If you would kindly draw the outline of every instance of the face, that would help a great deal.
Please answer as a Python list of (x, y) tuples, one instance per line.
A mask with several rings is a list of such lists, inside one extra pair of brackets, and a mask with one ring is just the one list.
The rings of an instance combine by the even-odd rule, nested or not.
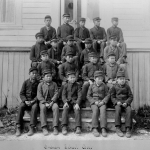
[(117, 39), (111, 39), (110, 42), (111, 45), (116, 46), (117, 44)]
[(94, 20), (94, 24), (97, 26), (100, 26), (100, 20), (96, 20), (95, 22)]
[(70, 17), (63, 17), (64, 24), (65, 23), (69, 23), (70, 19)]
[(90, 43), (86, 43), (85, 45), (85, 49), (86, 47), (87, 49), (91, 48), (92, 44)]
[(126, 77), (119, 77), (117, 80), (118, 84), (123, 85), (124, 85), (126, 81), (125, 78)]
[(48, 28), (50, 26), (52, 21), (51, 20), (50, 18), (46, 18), (45, 20), (45, 24)]
[(103, 81), (104, 78), (101, 76), (97, 77), (95, 79), (96, 84), (100, 85)]
[(73, 74), (68, 76), (68, 80), (69, 82), (74, 83), (76, 80), (76, 76)]
[(44, 38), (40, 36), (38, 37), (37, 37), (36, 41), (39, 43), (43, 43), (44, 39)]
[(34, 70), (33, 71), (29, 73), (29, 75), (30, 79), (35, 80), (37, 76), (37, 72), (38, 71)]
[(114, 20), (113, 19), (112, 23), (114, 26), (118, 26), (118, 21)]
[(84, 27), (85, 25), (85, 21), (80, 21), (79, 23), (81, 27)]
[(68, 62), (72, 62), (73, 56), (69, 55), (70, 56), (66, 56), (66, 61)]
[(67, 44), (71, 46), (74, 44), (74, 41), (70, 40), (69, 41), (68, 39)]
[(52, 80), (52, 75), (50, 74), (46, 74), (44, 77), (44, 81), (47, 82), (53, 81)]
[(48, 59), (48, 55), (46, 54), (42, 55), (41, 56), (42, 61), (47, 61)]
[(94, 64), (96, 64), (98, 59), (97, 57), (90, 57), (89, 60), (91, 62)]
[(55, 47), (56, 49), (57, 45), (57, 42), (53, 42), (51, 43), (52, 47)]
[(108, 61), (113, 64), (115, 61), (115, 56), (109, 56)]

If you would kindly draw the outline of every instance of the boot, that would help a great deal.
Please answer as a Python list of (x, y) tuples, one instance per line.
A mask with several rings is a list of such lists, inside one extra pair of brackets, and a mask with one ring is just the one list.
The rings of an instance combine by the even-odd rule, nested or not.
[(95, 137), (99, 137), (100, 135), (97, 129), (98, 128), (93, 128), (92, 132)]
[(78, 127), (77, 126), (75, 134), (76, 133), (77, 134), (81, 134), (81, 129), (82, 128)]
[(16, 131), (16, 135), (17, 137), (21, 135), (21, 131), (20, 127), (17, 127)]
[(126, 137), (129, 138), (131, 137), (131, 129), (128, 127), (126, 130)]
[(107, 137), (107, 132), (105, 128), (102, 128), (102, 135), (103, 137)]
[(44, 127), (42, 128), (44, 136), (47, 136), (48, 134), (48, 132), (47, 127)]
[(67, 128), (68, 127), (64, 126), (62, 128), (62, 133), (63, 135), (67, 135)]
[(58, 131), (57, 127), (54, 127), (53, 132), (54, 135), (58, 135)]
[(32, 126), (30, 126), (29, 131), (27, 135), (30, 136), (32, 136), (34, 133), (34, 127)]
[(120, 128), (121, 127), (116, 127), (116, 132), (118, 136), (123, 137), (124, 135)]

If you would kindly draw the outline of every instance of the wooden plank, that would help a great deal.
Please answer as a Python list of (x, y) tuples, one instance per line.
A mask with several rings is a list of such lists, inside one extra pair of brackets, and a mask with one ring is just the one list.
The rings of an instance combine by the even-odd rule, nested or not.
[(149, 50), (150, 46), (150, 43), (146, 43), (145, 42), (141, 43), (127, 43), (128, 48), (132, 48), (136, 49), (137, 48), (141, 49), (148, 48)]
[(3, 54), (3, 68), (2, 72), (3, 76), (2, 85), (2, 105), (3, 107), (6, 103), (7, 105), (8, 95), (8, 53), (7, 52)]
[(24, 3), (28, 3), (26, 2), (31, 3), (36, 3), (34, 2), (38, 3), (36, 2), (41, 3), (51, 3), (53, 1), (51, 0), (24, 0), (23, 4)]
[(127, 36), (129, 37), (125, 36), (124, 37), (127, 43), (144, 43), (142, 42), (147, 43), (150, 41), (150, 37), (131, 37)]
[(0, 36), (0, 41), (30, 41), (35, 42), (36, 41), (35, 36), (31, 35), (33, 36)]
[(3, 76), (3, 72), (2, 74), (3, 70), (3, 52), (0, 52), (0, 107), (2, 107), (2, 95), (3, 95), (2, 90), (2, 86)]
[(119, 21), (119, 25), (120, 27), (128, 25), (126, 26), (136, 26), (140, 27), (144, 25), (143, 24), (142, 19), (138, 20), (121, 20)]
[(119, 21), (123, 19), (124, 20), (139, 20), (143, 19), (143, 16), (141, 14), (127, 15), (121, 14), (123, 15), (117, 14), (117, 16), (119, 19)]
[(148, 31), (140, 30), (142, 31), (125, 31), (123, 32), (124, 36), (136, 37), (134, 36), (138, 37), (136, 36), (141, 37), (149, 37), (150, 36), (150, 32)]
[(23, 3), (23, 8), (49, 8), (51, 3), (52, 2), (46, 2), (48, 3), (44, 2), (43, 3), (35, 2), (37, 3), (29, 2), (31, 3), (27, 2), (29, 3)]
[(44, 20), (42, 19), (24, 19), (22, 20), (24, 25), (39, 25), (43, 26), (44, 22)]
[(117, 8), (116, 10), (115, 8), (113, 13), (116, 17), (117, 14), (125, 15), (129, 14), (127, 15), (134, 15), (139, 14), (140, 16), (141, 12), (141, 10), (140, 12), (138, 8), (132, 8), (134, 9), (130, 8), (126, 9), (125, 7), (125, 9), (121, 8)]
[(13, 74), (14, 70), (14, 59), (13, 61), (14, 57), (14, 53), (13, 52), (9, 52), (8, 55), (8, 87), (7, 85), (8, 89), (8, 98), (7, 107), (10, 108), (13, 106), (13, 78), (14, 72)]
[(47, 14), (47, 13), (43, 14), (37, 14), (39, 15), (35, 14), (23, 14), (22, 18), (34, 18), (32, 19), (38, 18), (39, 19), (43, 19), (44, 22), (44, 19)]
[(10, 47), (32, 47), (30, 46), (34, 45), (35, 42), (27, 41), (14, 41), (16, 42), (12, 41), (1, 41), (0, 43), (0, 47), (7, 47), (5, 46)]
[(25, 62), (24, 60), (25, 64), (25, 73), (24, 71), (25, 77), (25, 81), (28, 77), (29, 79), (29, 69), (31, 65), (31, 62), (29, 58), (30, 52), (27, 52), (24, 54), (25, 58)]
[(141, 3), (135, 3), (131, 1), (130, 5), (129, 3), (122, 3), (124, 2), (120, 3), (113, 3), (113, 8), (115, 9), (119, 8), (126, 9), (124, 8), (128, 9), (131, 8), (132, 9), (136, 8), (140, 9), (141, 7)]
[(23, 14), (33, 14), (31, 13), (39, 15), (37, 14), (46, 14), (44, 13), (50, 14), (51, 13), (51, 9), (49, 8), (42, 8), (44, 9), (38, 8), (23, 8)]

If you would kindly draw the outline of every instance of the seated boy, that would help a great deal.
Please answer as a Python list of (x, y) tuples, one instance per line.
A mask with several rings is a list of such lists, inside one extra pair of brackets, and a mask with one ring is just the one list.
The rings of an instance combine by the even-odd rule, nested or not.
[(37, 67), (38, 63), (41, 62), (40, 56), (40, 52), (43, 50), (48, 50), (47, 46), (44, 44), (44, 40), (43, 36), (45, 36), (43, 34), (39, 32), (40, 33), (38, 33), (35, 35), (36, 39), (36, 44), (32, 46), (30, 53), (30, 59), (32, 62), (31, 61), (31, 66), (33, 66)]
[(20, 136), (21, 135), (21, 131), (23, 120), (23, 118), (25, 110), (31, 110), (30, 129), (29, 127), (28, 137), (34, 134), (34, 127), (36, 126), (37, 120), (38, 105), (37, 100), (37, 88), (39, 83), (36, 79), (37, 73), (37, 68), (35, 67), (31, 67), (29, 70), (29, 79), (27, 79), (23, 84), (20, 93), (20, 97), (22, 101), (22, 103), (20, 104), (17, 117), (16, 122), (17, 127), (16, 136)]
[(44, 36), (45, 43), (48, 47), (52, 47), (50, 45), (50, 42), (51, 40), (56, 38), (56, 32), (55, 27), (54, 29), (51, 25), (52, 19), (50, 15), (46, 15), (44, 20), (45, 24), (45, 26), (40, 29), (40, 31)]
[(40, 52), (42, 62), (38, 64), (37, 68), (38, 70), (39, 75), (42, 77), (42, 74), (44, 70), (49, 69), (50, 69), (52, 73), (52, 77), (55, 77), (56, 73), (55, 66), (51, 61), (48, 56), (48, 54), (47, 50), (43, 50), (42, 52), (41, 50), (41, 54)]
[(57, 104), (58, 92), (58, 88), (56, 83), (52, 81), (52, 75), (51, 70), (45, 70), (43, 73), (43, 75), (44, 77), (42, 82), (38, 85), (37, 95), (38, 101), (39, 99), (40, 112), (41, 128), (42, 126), (43, 133), (45, 136), (48, 135), (47, 124), (47, 111), (48, 109), (52, 109), (53, 113), (53, 134), (56, 135), (58, 134), (58, 130), (59, 114), (59, 108)]
[(98, 62), (97, 53), (92, 52), (90, 53), (89, 54), (89, 60), (90, 62), (83, 67), (82, 79), (84, 80), (83, 86), (82, 89), (82, 93), (83, 107), (85, 107), (86, 98), (88, 89), (91, 84), (93, 84), (94, 80), (94, 72), (100, 70), (102, 70), (101, 64)]
[(104, 75), (103, 71), (95, 71), (94, 76), (94, 80), (95, 80), (94, 84), (90, 85), (89, 90), (88, 88), (87, 98), (90, 103), (93, 114), (92, 112), (92, 128), (94, 136), (98, 137), (99, 135), (98, 129), (99, 125), (99, 113), (100, 115), (100, 125), (102, 133), (102, 136), (105, 137), (107, 136), (107, 132), (106, 130), (107, 124), (106, 109), (106, 105), (110, 97), (110, 94), (108, 94), (108, 89), (106, 85), (105, 85), (103, 81), (104, 79)]
[(125, 75), (124, 70), (123, 69), (119, 69), (117, 75), (117, 84), (114, 85), (110, 91), (111, 97), (111, 99), (115, 107), (115, 120), (116, 132), (118, 136), (122, 137), (123, 135), (122, 131), (121, 130), (121, 112), (124, 111), (126, 112), (125, 117), (126, 136), (128, 138), (132, 137), (131, 136), (132, 120), (132, 115), (131, 104), (133, 100), (133, 95), (130, 88), (128, 84), (126, 84)]
[(76, 44), (80, 53), (82, 52), (82, 51), (85, 47), (84, 42), (86, 38), (90, 38), (90, 34), (89, 31), (85, 26), (86, 19), (84, 18), (80, 18), (79, 26), (80, 25), (79, 27), (75, 29), (74, 33), (74, 37), (77, 42)]
[(64, 104), (63, 106), (62, 121), (62, 134), (65, 135), (67, 134), (68, 117), (68, 114), (71, 109), (73, 109), (75, 113), (75, 120), (76, 132), (74, 133), (79, 134), (81, 134), (81, 114), (80, 110), (81, 98), (81, 88), (80, 83), (79, 85), (76, 81), (76, 73), (73, 71), (69, 71), (67, 74), (68, 83), (65, 84), (63, 88), (62, 96), (62, 100)]

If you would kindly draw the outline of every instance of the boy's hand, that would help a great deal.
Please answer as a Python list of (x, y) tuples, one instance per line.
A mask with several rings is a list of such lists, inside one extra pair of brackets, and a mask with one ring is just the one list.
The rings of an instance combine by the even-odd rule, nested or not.
[(121, 106), (123, 104), (121, 102), (117, 102), (117, 105)]
[(104, 102), (102, 101), (98, 103), (98, 107), (102, 107), (100, 106), (104, 105)]
[(100, 44), (102, 41), (100, 40), (96, 41)]
[(97, 105), (98, 107), (99, 102), (97, 101), (96, 100), (95, 105)]
[(90, 79), (89, 81), (90, 85), (93, 84), (93, 83)]
[(54, 102), (52, 101), (49, 105), (48, 109), (49, 108), (51, 108), (53, 106)]
[(69, 106), (67, 102), (66, 102), (63, 107), (63, 109), (66, 107), (70, 108), (69, 107)]
[(49, 106), (49, 103), (45, 103), (45, 105), (48, 109)]
[(63, 45), (66, 45), (66, 42), (63, 41)]
[(112, 84), (116, 84), (116, 81), (112, 81)]
[(109, 82), (108, 83), (112, 84), (112, 79), (111, 79), (107, 81)]
[(120, 45), (120, 43), (117, 43), (118, 48)]
[(77, 103), (74, 107), (74, 109), (79, 110), (80, 110), (80, 108), (78, 104)]
[(122, 105), (125, 109), (127, 107), (127, 103), (123, 103)]

